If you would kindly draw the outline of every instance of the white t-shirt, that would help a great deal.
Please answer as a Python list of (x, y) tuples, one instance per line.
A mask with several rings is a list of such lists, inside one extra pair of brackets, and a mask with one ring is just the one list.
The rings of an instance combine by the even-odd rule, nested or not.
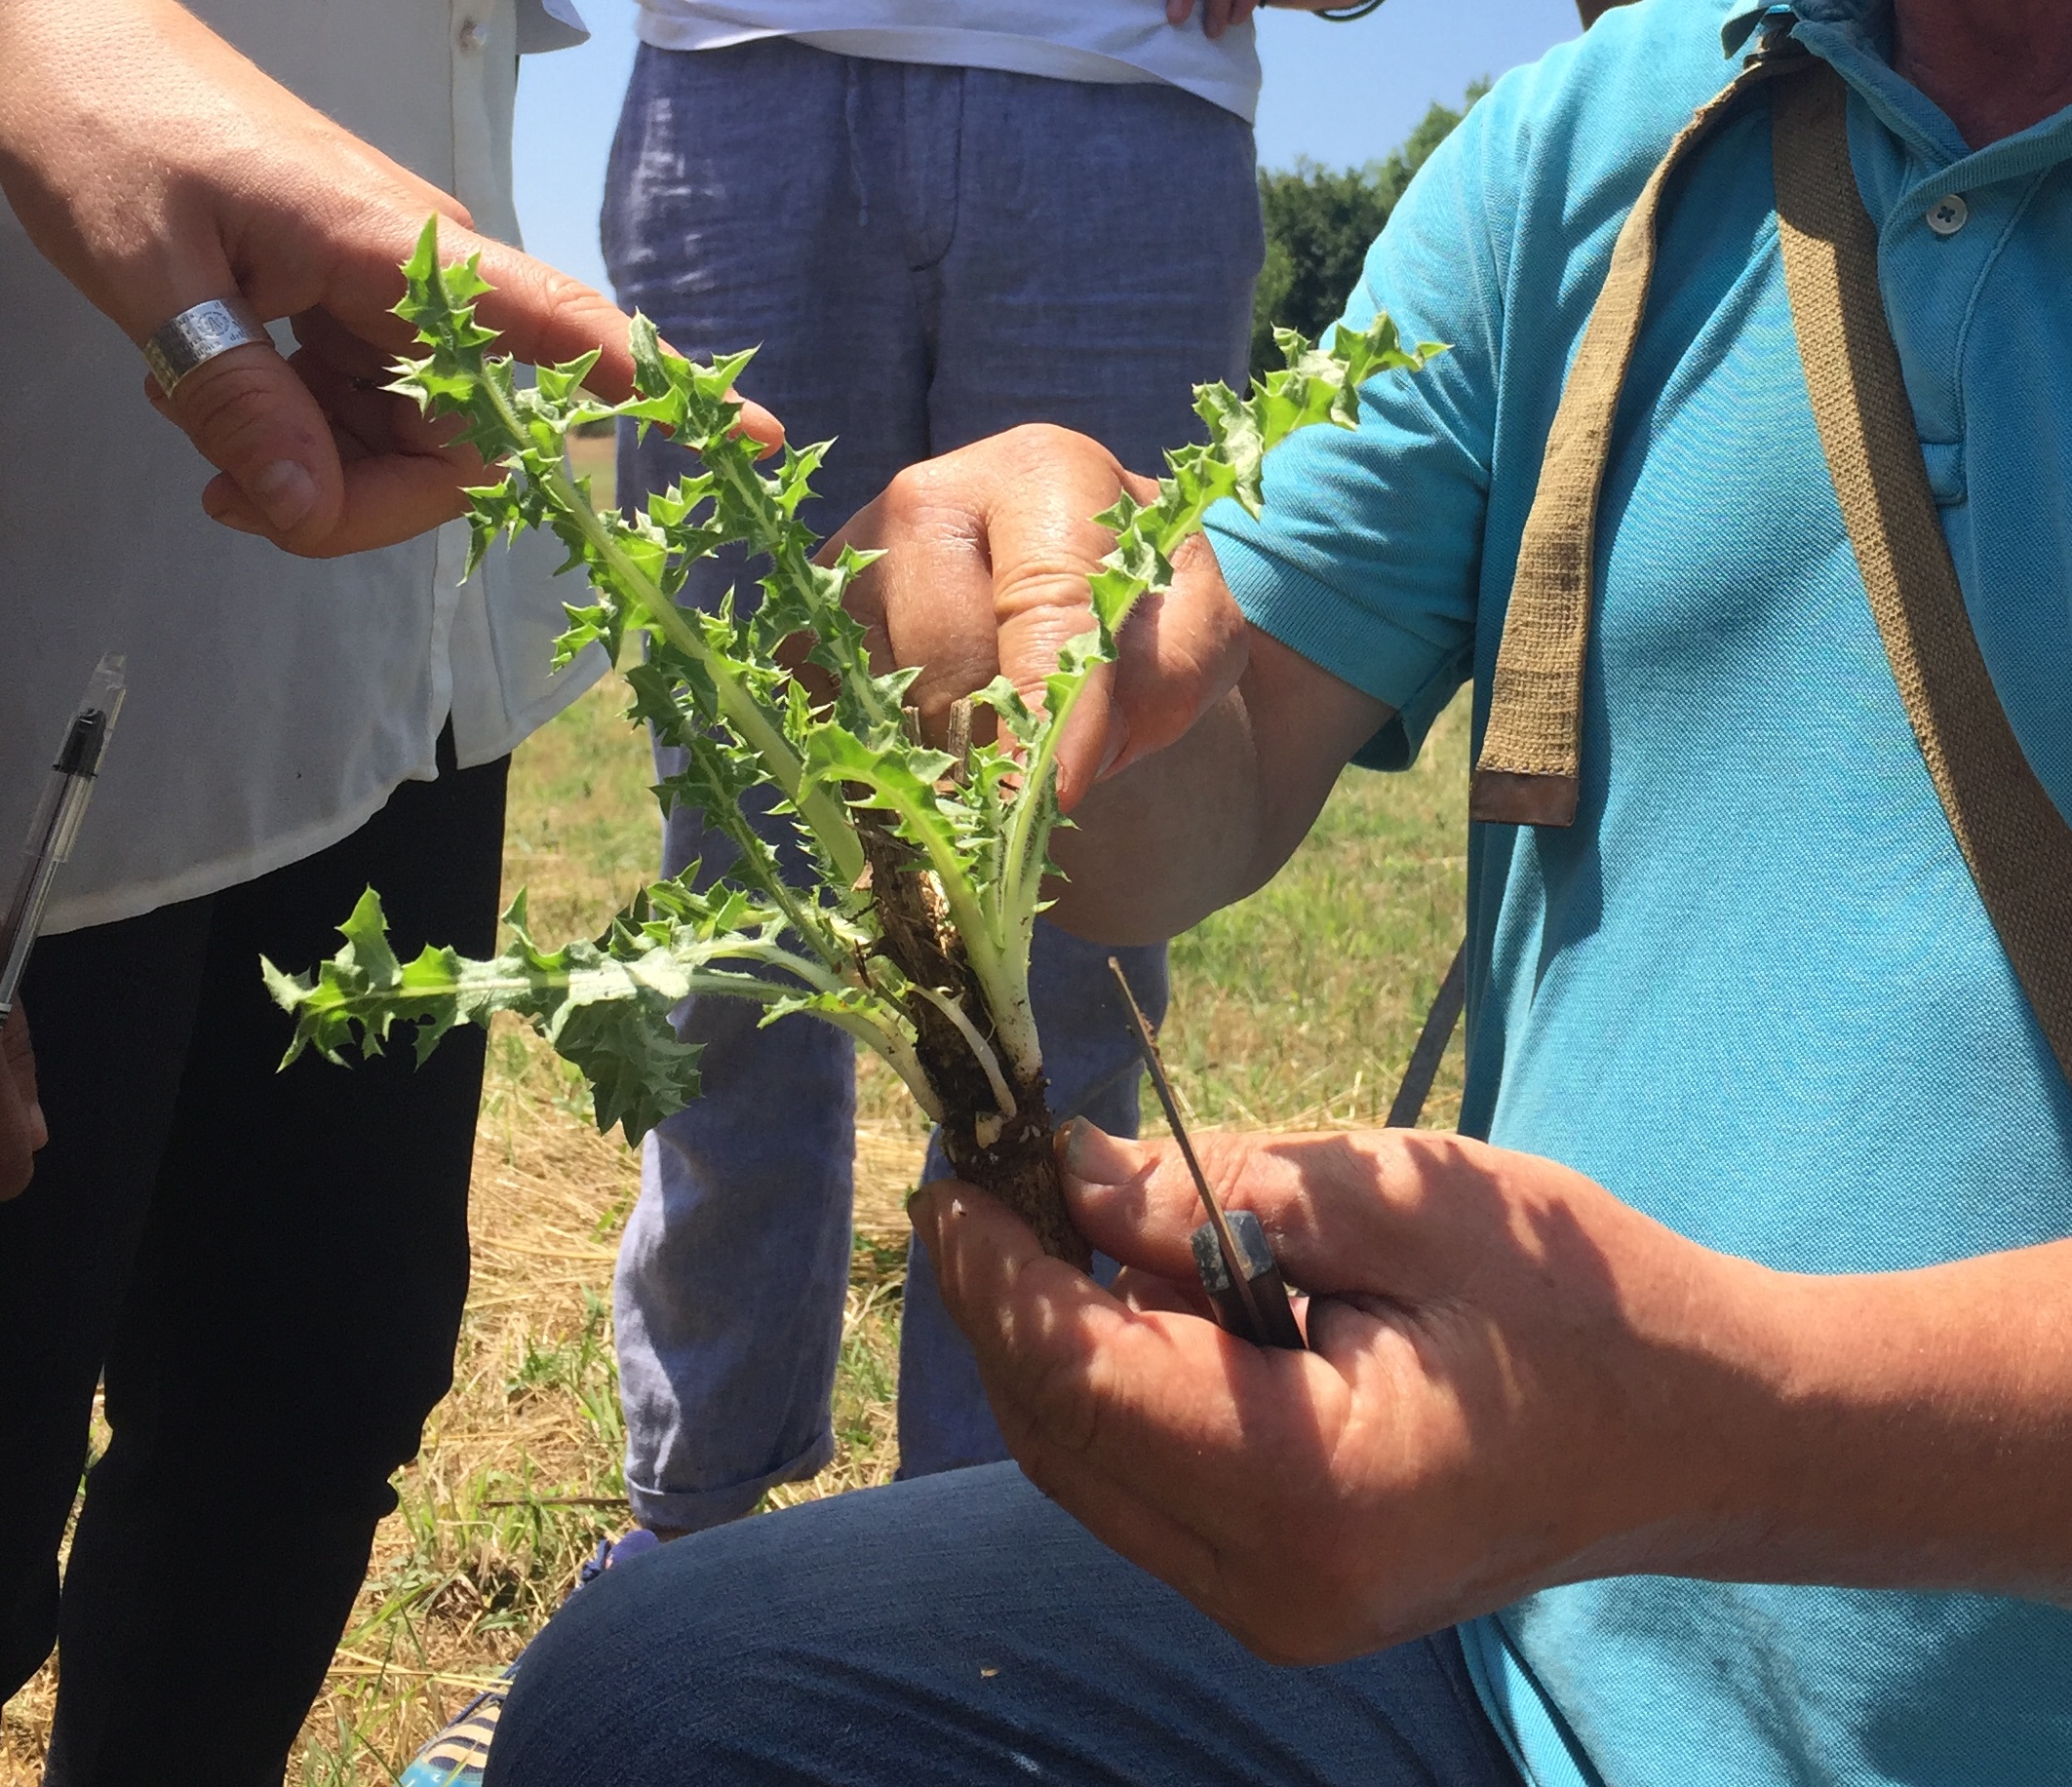
[[(37, 255), (10, 212), (0, 209), (0, 603), (9, 641), (0, 663), (0, 882), (12, 886), (15, 860), (68, 717), (103, 651), (127, 654), (130, 692), (74, 856), (59, 874), (45, 929), (59, 931), (119, 919), (247, 880), (325, 848), (357, 829), (403, 780), (433, 776), (436, 739), (450, 716), (462, 765), (498, 758), (602, 674), (601, 658), (550, 678), (551, 643), (581, 585), (550, 575), (561, 554), (549, 541), (496, 553), (465, 586), (463, 523), (386, 550), (328, 563), (300, 560), (208, 521), (197, 499), (213, 469), (141, 398), (142, 364), (134, 346)], [(518, 51), (581, 39), (568, 0), (189, 0), (199, 16), (294, 91), (425, 178), (460, 196), (483, 230), (515, 241), (509, 142)]]
[(1262, 76), (1250, 20), (1211, 41), (1200, 26), (1200, 7), (1184, 26), (1166, 22), (1164, 0), (640, 0), (639, 35), (645, 43), (676, 50), (719, 49), (763, 37), (786, 35), (827, 51), (878, 59), (989, 68), (1064, 79), (1109, 83), (1163, 82), (1184, 89), (1252, 122)]

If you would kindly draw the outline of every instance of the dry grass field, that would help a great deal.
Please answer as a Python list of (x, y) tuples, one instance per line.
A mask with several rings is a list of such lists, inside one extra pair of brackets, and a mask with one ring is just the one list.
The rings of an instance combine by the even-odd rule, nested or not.
[[(368, 1582), (288, 1776), (301, 1787), (367, 1787), (393, 1781), (419, 1741), (515, 1655), (566, 1594), (599, 1538), (625, 1529), (608, 1291), (615, 1241), (639, 1184), (636, 1157), (592, 1126), (581, 1082), (516, 1026), (495, 1032), (474, 1164), (475, 1276), (451, 1391), (430, 1419), (420, 1459), (397, 1477), (400, 1510), (382, 1526)], [(1459, 933), (1465, 882), (1466, 717), (1457, 705), (1410, 774), (1385, 778), (1349, 771), (1298, 858), (1271, 887), (1178, 942), (1166, 1049), (1191, 1114), (1206, 1126), (1342, 1127), (1378, 1122)], [(623, 693), (613, 679), (523, 748), (514, 772), (505, 888), (528, 887), (536, 932), (549, 939), (595, 927), (650, 871), (657, 830), (644, 747), (619, 719)], [(891, 1408), (905, 1238), (902, 1198), (914, 1183), (924, 1138), (896, 1080), (865, 1060), (859, 1107), (857, 1232), (835, 1417), (841, 1451), (823, 1476), (771, 1497), (782, 1503), (884, 1481), (895, 1463)], [(33, 1787), (55, 1678), (49, 1668), (0, 1714), (0, 1787)], [(1459, 1107), (1458, 1044), (1426, 1121), (1445, 1126)]]

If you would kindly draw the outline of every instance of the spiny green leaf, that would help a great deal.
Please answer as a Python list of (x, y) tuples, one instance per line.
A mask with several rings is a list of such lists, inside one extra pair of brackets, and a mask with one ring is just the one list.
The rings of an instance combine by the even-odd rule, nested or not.
[[(404, 316), (426, 351), (397, 364), (393, 386), (433, 413), (456, 417), (493, 475), (469, 494), (472, 566), (492, 543), (528, 529), (551, 528), (592, 592), (569, 605), (557, 664), (597, 643), (616, 657), (629, 631), (645, 639), (645, 660), (629, 672), (635, 718), (684, 758), (655, 791), (665, 804), (694, 803), (739, 849), (725, 879), (702, 893), (687, 875), (647, 888), (600, 938), (544, 951), (530, 939), (522, 899), (508, 913), (509, 943), (486, 962), (435, 948), (400, 962), (371, 891), (346, 922), (338, 954), (301, 977), (264, 965), (267, 987), (296, 1022), (291, 1052), (378, 1051), (403, 1025), (422, 1056), (453, 1024), (524, 1015), (591, 1080), (599, 1122), (637, 1137), (695, 1091), (696, 1051), (677, 1039), (669, 1014), (686, 995), (723, 993), (838, 1024), (883, 1052), (932, 1110), (907, 1007), (919, 995), (886, 952), (865, 878), (857, 808), (911, 846), (937, 884), (988, 1009), (965, 1014), (1024, 1075), (1041, 1067), (1027, 989), (1028, 950), (1059, 814), (1054, 757), (1075, 704), (1143, 595), (1171, 585), (1174, 556), (1216, 502), (1231, 496), (1257, 513), (1265, 457), (1297, 427), (1356, 424), (1360, 384), (1385, 372), (1415, 369), (1435, 346), (1404, 350), (1386, 316), (1362, 331), (1338, 330), (1328, 350), (1284, 335), (1285, 366), (1240, 396), (1214, 385), (1196, 394), (1209, 442), (1175, 451), (1150, 502), (1123, 496), (1105, 517), (1115, 545), (1089, 583), (1092, 630), (1068, 644), (1036, 699), (999, 679), (976, 698), (998, 718), (1000, 742), (976, 745), (962, 764), (913, 737), (904, 705), (919, 670), (878, 670), (845, 598), (873, 556), (845, 550), (829, 565), (814, 563), (818, 543), (798, 519), (829, 446), (788, 447), (773, 457), (737, 432), (749, 352), (698, 366), (667, 350), (647, 318), (633, 320), (634, 398), (608, 406), (582, 390), (596, 355), (539, 369), (528, 384), (474, 314), (487, 286), (474, 259), (442, 265), (434, 218), (405, 267)], [(564, 457), (570, 430), (612, 419), (667, 429), (695, 464), (641, 512), (599, 511)], [(676, 606), (691, 567), (730, 544), (766, 563), (756, 584), (703, 614)], [(817, 878), (805, 889), (786, 884), (776, 853), (743, 814), (757, 800), (792, 825)], [(817, 680), (798, 679), (799, 635)]]

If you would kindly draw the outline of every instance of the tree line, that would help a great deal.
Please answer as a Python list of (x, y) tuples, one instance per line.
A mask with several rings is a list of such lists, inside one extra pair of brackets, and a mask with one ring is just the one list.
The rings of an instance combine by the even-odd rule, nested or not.
[(1365, 254), (1416, 173), (1488, 88), (1486, 80), (1470, 87), (1459, 110), (1434, 102), (1404, 143), (1384, 158), (1355, 169), (1330, 169), (1303, 159), (1292, 170), (1262, 171), (1259, 179), (1268, 250), (1255, 293), (1251, 369), (1255, 377), (1281, 365), (1271, 331), (1276, 326), (1295, 329), (1313, 340), (1337, 319), (1360, 273)]

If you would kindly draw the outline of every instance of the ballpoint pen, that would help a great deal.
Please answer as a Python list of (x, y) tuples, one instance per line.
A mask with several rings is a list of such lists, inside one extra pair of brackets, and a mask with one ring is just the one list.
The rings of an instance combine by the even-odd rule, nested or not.
[(103, 656), (90, 680), (85, 697), (68, 723), (51, 776), (25, 840), (21, 872), (0, 926), (0, 1021), (11, 1012), (38, 931), (56, 874), (71, 853), (94, 788), (107, 741), (113, 729), (126, 693), (125, 657), (114, 652)]

